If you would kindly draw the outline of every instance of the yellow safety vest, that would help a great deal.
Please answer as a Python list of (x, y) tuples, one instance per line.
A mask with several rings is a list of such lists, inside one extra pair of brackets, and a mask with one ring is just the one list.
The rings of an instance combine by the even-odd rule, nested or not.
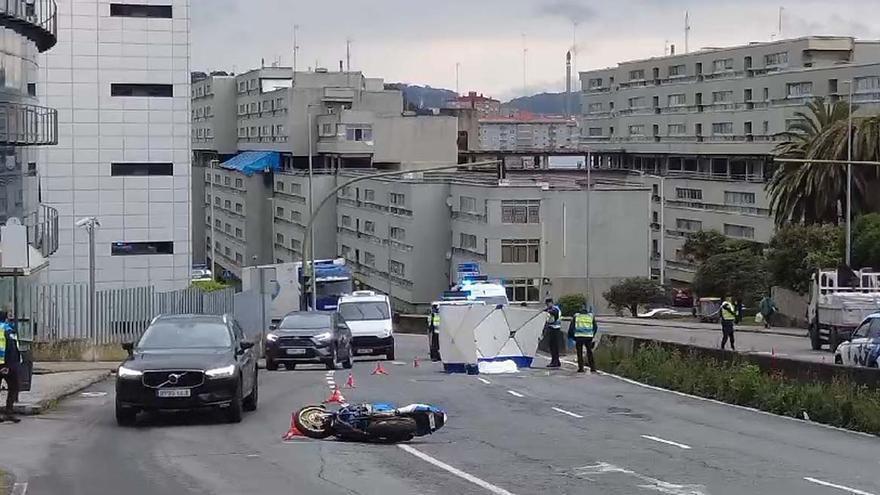
[[(6, 349), (6, 342), (7, 338), (5, 329), (2, 327), (0, 327), (0, 365), (4, 365), (6, 361), (5, 357)], [(18, 348), (18, 340), (16, 334), (12, 333), (12, 339), (16, 344)]]
[(575, 325), (574, 334), (575, 337), (593, 337), (595, 334), (594, 315), (590, 313), (582, 314), (579, 313), (574, 315), (574, 321)]
[(433, 327), (434, 332), (439, 332), (440, 320), (440, 318), (439, 313), (435, 313), (433, 314), (432, 315), (431, 320)]
[(736, 312), (731, 303), (726, 302), (721, 305), (721, 316), (724, 321), (735, 321), (736, 317)]

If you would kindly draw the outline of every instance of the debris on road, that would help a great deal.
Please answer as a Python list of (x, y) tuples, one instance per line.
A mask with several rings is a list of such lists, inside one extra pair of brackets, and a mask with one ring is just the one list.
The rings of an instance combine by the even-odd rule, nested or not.
[(371, 372), (371, 375), (389, 375), (389, 374), (382, 364), (381, 360), (377, 362), (376, 368)]

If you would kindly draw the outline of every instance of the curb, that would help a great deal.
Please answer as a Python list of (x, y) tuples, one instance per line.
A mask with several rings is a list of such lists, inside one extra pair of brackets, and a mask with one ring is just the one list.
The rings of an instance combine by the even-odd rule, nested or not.
[[(609, 324), (636, 326), (645, 326), (657, 328), (672, 328), (688, 330), (714, 330), (709, 328), (694, 327), (683, 324), (667, 324), (659, 325), (655, 324), (650, 321), (626, 321), (610, 320), (606, 319), (605, 322)], [(802, 334), (797, 334), (790, 332), (785, 332), (769, 330), (756, 330), (752, 329), (748, 326), (736, 326), (736, 333), (748, 333), (770, 335), (775, 335), (800, 338), (800, 337), (808, 337), (808, 333), (805, 329)]]
[(35, 403), (17, 403), (14, 407), (14, 412), (21, 415), (39, 415), (51, 409), (60, 401), (94, 384), (104, 380), (112, 374), (108, 369), (107, 371), (84, 379), (74, 384), (69, 388), (58, 393), (51, 397), (45, 398)]

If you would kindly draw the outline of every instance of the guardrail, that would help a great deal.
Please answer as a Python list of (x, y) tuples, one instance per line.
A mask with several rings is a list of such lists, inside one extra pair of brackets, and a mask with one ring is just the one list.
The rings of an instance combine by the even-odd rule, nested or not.
[(57, 8), (55, 0), (0, 0), (0, 18), (10, 21), (11, 27), (20, 27), (19, 32), (35, 42), (40, 52), (46, 51), (57, 43)]
[(57, 110), (50, 108), (34, 105), (9, 102), (0, 102), (0, 144), (22, 146), (45, 145), (55, 145), (58, 141), (57, 129), (58, 127)]
[(56, 252), (58, 248), (59, 214), (56, 209), (45, 205), (41, 205), (38, 211), (26, 216), (22, 220), (22, 224), (27, 228), (28, 243), (46, 257)]

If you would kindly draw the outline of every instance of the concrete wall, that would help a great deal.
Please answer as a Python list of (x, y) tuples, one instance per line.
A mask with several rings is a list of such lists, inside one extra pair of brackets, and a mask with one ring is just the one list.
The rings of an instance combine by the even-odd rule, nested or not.
[(374, 163), (403, 163), (408, 168), (418, 169), (420, 165), (443, 164), (457, 164), (457, 119), (453, 117), (439, 116), (396, 116), (377, 119), (374, 124), (373, 133), (375, 144), (375, 153), (373, 159)]
[(235, 78), (231, 76), (211, 76), (192, 85), (193, 149), (215, 151), (221, 154), (233, 154), (237, 151), (236, 98), (236, 87)]
[[(299, 261), (304, 251), (302, 244), (309, 219), (308, 190), (309, 185), (308, 172), (301, 171), (275, 174), (274, 207), (273, 217), (275, 224), (275, 233), (283, 235), (283, 245), (274, 240), (274, 258), (284, 262)], [(337, 257), (336, 232), (336, 201), (331, 200), (319, 213), (314, 228), (315, 253), (316, 259), (331, 259)], [(312, 182), (314, 189), (313, 193), (315, 208), (337, 184), (335, 175), (319, 173), (314, 175)]]

